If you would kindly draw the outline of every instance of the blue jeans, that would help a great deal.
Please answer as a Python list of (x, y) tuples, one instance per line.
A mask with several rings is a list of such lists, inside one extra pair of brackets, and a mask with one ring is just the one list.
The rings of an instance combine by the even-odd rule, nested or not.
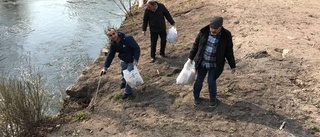
[(201, 90), (202, 90), (204, 80), (206, 76), (206, 75), (208, 71), (208, 75), (207, 79), (210, 98), (210, 100), (212, 100), (216, 99), (217, 93), (217, 89), (216, 78), (216, 68), (214, 68), (208, 69), (204, 68), (200, 65), (197, 71), (197, 78), (193, 88), (194, 88), (193, 94), (195, 99), (199, 99)]
[(132, 93), (132, 89), (126, 82), (123, 75), (123, 71), (127, 69), (130, 71), (133, 70), (133, 63), (127, 63), (121, 60), (120, 59), (121, 73), (122, 77), (121, 79), (122, 83), (126, 84), (125, 89), (125, 94), (130, 94)]

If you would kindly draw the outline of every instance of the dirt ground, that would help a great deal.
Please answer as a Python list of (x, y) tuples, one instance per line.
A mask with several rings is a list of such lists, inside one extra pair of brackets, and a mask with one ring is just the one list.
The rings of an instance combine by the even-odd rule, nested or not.
[[(149, 35), (143, 36), (141, 32), (143, 9), (136, 9), (134, 17), (126, 20), (121, 27), (120, 30), (133, 36), (141, 47), (141, 55), (138, 67), (145, 83), (134, 90), (134, 98), (127, 100), (115, 100), (116, 95), (123, 92), (120, 88), (120, 72), (119, 59), (115, 58), (106, 76), (102, 77), (100, 89), (93, 112), (87, 110), (88, 99), (69, 98), (61, 112), (60, 119), (47, 136), (51, 137), (62, 136), (83, 136), (104, 137), (108, 136), (153, 137), (224, 137), (228, 136), (281, 137), (305, 137), (320, 136), (320, 74), (319, 70), (320, 66), (320, 2), (316, 0), (227, 0), (158, 0), (166, 5), (175, 20), (178, 33), (178, 38), (175, 44), (168, 44), (166, 50), (168, 58), (160, 58), (158, 46), (156, 63), (149, 63), (150, 57), (150, 44)], [(192, 44), (200, 28), (208, 24), (210, 19), (214, 14), (224, 17), (224, 27), (232, 32), (233, 36), (234, 49), (237, 65), (237, 74), (232, 76), (229, 66), (225, 65), (225, 69), (218, 81), (218, 97), (220, 104), (214, 109), (209, 107), (207, 83), (205, 83), (201, 93), (204, 102), (199, 106), (193, 106), (193, 85), (177, 85), (175, 80), (187, 59)], [(96, 91), (99, 77), (105, 58), (102, 53), (93, 64), (87, 67), (85, 73), (76, 80), (75, 85), (85, 85), (85, 89), (91, 93)], [(78, 120), (76, 115), (82, 112), (86, 114), (84, 120)], [(279, 129), (284, 122), (283, 130)]]

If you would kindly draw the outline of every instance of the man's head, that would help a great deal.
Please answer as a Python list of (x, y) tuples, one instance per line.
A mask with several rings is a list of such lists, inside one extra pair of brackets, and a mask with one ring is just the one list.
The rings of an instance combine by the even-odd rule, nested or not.
[(156, 10), (157, 4), (154, 0), (149, 0), (146, 2), (146, 6), (149, 10), (154, 11)]
[(210, 27), (210, 32), (214, 35), (215, 35), (220, 32), (223, 24), (223, 18), (219, 16), (214, 16), (211, 20), (209, 25)]
[(108, 37), (111, 41), (115, 41), (118, 42), (119, 38), (120, 38), (117, 32), (114, 28), (110, 28), (108, 29), (107, 29), (106, 33)]

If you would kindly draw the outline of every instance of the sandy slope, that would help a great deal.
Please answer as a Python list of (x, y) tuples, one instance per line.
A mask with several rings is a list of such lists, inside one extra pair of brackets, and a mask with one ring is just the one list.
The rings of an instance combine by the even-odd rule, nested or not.
[[(142, 52), (139, 68), (143, 78), (151, 78), (145, 84), (135, 89), (135, 98), (131, 100), (115, 100), (114, 95), (122, 92), (119, 88), (120, 83), (119, 60), (115, 59), (107, 75), (102, 78), (102, 87), (100, 91), (94, 113), (82, 108), (89, 104), (86, 99), (66, 101), (66, 106), (62, 111), (61, 120), (63, 124), (47, 136), (92, 136), (96, 137), (115, 136), (159, 137), (166, 136), (188, 136), (192, 137), (197, 136), (223, 137), (228, 136), (250, 136), (265, 137), (276, 136), (283, 137), (294, 136), (301, 137), (320, 136), (320, 98), (319, 85), (320, 75), (319, 71), (320, 61), (319, 29), (320, 25), (320, 2), (316, 0), (270, 0), (266, 1), (258, 0), (176, 0), (172, 1), (166, 0), (159, 0), (164, 3), (171, 12), (175, 19), (179, 37), (176, 43), (167, 45), (167, 53), (170, 58), (159, 58), (154, 64), (149, 63), (149, 37), (144, 37), (141, 33), (141, 21), (143, 9), (137, 9), (134, 15), (134, 20), (130, 19), (126, 20), (120, 30), (134, 36), (141, 47)], [(218, 98), (221, 102), (217, 108), (213, 109), (208, 107), (208, 94), (206, 83), (200, 95), (205, 99), (201, 106), (193, 107), (192, 85), (176, 85), (175, 80), (187, 57), (195, 37), (200, 28), (207, 24), (213, 15), (219, 15), (224, 17), (224, 27), (230, 30), (233, 34), (234, 49), (237, 63), (237, 75), (231, 75), (228, 65), (218, 81)], [(85, 85), (89, 92), (95, 92), (100, 71), (105, 58), (102, 54), (93, 65), (86, 67), (87, 73), (81, 76), (75, 84), (80, 85)], [(76, 120), (75, 114), (82, 110), (90, 115), (87, 119), (80, 121)], [(278, 129), (283, 122), (287, 122), (282, 131)]]

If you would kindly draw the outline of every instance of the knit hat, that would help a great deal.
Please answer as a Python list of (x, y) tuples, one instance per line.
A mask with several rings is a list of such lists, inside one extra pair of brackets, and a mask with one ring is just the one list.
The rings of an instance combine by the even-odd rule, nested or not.
[(222, 26), (223, 22), (223, 18), (219, 16), (215, 16), (211, 19), (210, 24), (210, 28), (212, 28), (216, 29)]

